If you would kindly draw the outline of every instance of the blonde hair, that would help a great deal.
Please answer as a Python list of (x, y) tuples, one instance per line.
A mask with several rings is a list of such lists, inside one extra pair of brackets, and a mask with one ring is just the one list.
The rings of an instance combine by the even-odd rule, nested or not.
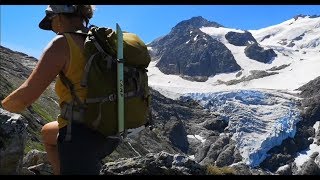
[(95, 9), (95, 5), (75, 5), (76, 7), (76, 12), (75, 14), (83, 18), (83, 19), (88, 25), (89, 21), (93, 16)]

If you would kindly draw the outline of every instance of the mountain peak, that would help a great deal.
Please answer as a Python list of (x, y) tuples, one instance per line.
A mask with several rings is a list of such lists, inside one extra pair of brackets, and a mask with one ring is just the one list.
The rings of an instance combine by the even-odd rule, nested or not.
[(173, 29), (173, 30), (180, 29), (188, 29), (192, 28), (193, 29), (197, 29), (203, 27), (203, 26), (208, 27), (223, 27), (223, 26), (215, 22), (213, 22), (209, 21), (201, 16), (195, 16), (197, 17), (193, 17), (190, 19), (182, 21), (176, 25)]

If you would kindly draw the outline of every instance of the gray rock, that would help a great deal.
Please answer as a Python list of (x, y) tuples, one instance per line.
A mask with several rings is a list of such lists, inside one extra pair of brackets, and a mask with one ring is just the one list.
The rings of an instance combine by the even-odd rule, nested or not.
[(314, 143), (319, 146), (320, 146), (320, 137), (319, 136), (314, 139)]
[(100, 174), (105, 175), (205, 175), (205, 168), (189, 158), (183, 155), (179, 154), (171, 154), (164, 152), (159, 153), (150, 153), (143, 157), (138, 157), (126, 159), (119, 159), (118, 161), (106, 163), (101, 169)]
[(210, 119), (208, 120), (203, 123), (203, 127), (209, 130), (216, 131), (220, 133), (224, 132), (224, 129), (228, 126), (228, 122), (221, 119)]
[(297, 174), (300, 175), (320, 175), (320, 169), (318, 165), (313, 161), (315, 160), (309, 159), (308, 161), (303, 164), (300, 170), (299, 170)]
[(235, 170), (235, 174), (238, 175), (273, 175), (273, 173), (264, 170), (259, 168), (254, 168), (254, 169), (247, 165), (243, 163), (236, 163), (238, 164), (234, 164), (230, 166)]
[(295, 43), (293, 41), (289, 41), (291, 42), (287, 45), (287, 47), (291, 47), (295, 46)]
[(231, 166), (235, 171), (236, 173), (236, 175), (252, 175), (251, 168), (248, 166), (242, 163), (237, 163), (239, 164), (235, 164)]
[(236, 171), (238, 175), (252, 175), (251, 170), (250, 172), (250, 167), (246, 166), (248, 165), (241, 164), (237, 164), (237, 165), (232, 166)]
[(221, 152), (217, 158), (217, 159), (215, 163), (216, 166), (220, 167), (227, 166), (231, 165), (234, 161), (234, 159), (235, 159), (233, 155), (234, 155), (234, 153), (235, 145), (230, 145), (230, 144), (226, 146), (227, 148)]
[(249, 76), (244, 76), (240, 79), (235, 79), (231, 80), (224, 82), (226, 81), (219, 80), (219, 83), (222, 83), (228, 85), (234, 85), (242, 82), (249, 81), (256, 79), (263, 78), (269, 76), (275, 75), (276, 74), (280, 74), (277, 72), (270, 72), (259, 70), (251, 70)]
[(173, 119), (167, 123), (166, 123), (164, 131), (165, 131), (165, 133), (169, 138), (169, 139), (173, 146), (174, 146), (181, 150), (182, 152), (187, 153), (188, 151), (189, 145), (185, 128), (184, 123), (180, 120)]
[(214, 143), (210, 145), (208, 152), (207, 152), (205, 157), (200, 163), (201, 165), (205, 165), (212, 164), (216, 161), (219, 155), (223, 150), (223, 149), (229, 142), (230, 138), (225, 136), (222, 136), (218, 138)]
[(0, 108), (0, 174), (12, 175), (16, 174), (20, 174), (22, 168), (22, 164), (23, 156), (26, 140), (26, 123), (25, 125), (26, 120), (20, 115), (11, 113)]
[(318, 157), (319, 153), (320, 152), (314, 152), (310, 157), (311, 160), (314, 160)]
[(211, 136), (209, 137), (208, 137), (204, 143), (199, 146), (196, 152), (195, 157), (196, 162), (201, 162), (207, 155), (211, 146), (211, 145), (215, 143), (216, 140), (217, 142), (218, 136)]
[(291, 162), (289, 161), (292, 161), (293, 156), (289, 154), (275, 153), (269, 156), (262, 162), (260, 166), (263, 168), (267, 169), (272, 172), (275, 172), (278, 168), (287, 164)]
[(317, 131), (315, 131), (315, 136), (316, 138), (320, 138), (320, 124), (319, 122), (318, 127), (316, 127), (317, 129)]
[(266, 70), (267, 71), (276, 71), (284, 69), (292, 64), (282, 64), (284, 65), (276, 66), (275, 66), (271, 68)]
[(34, 149), (30, 151), (24, 156), (23, 161), (23, 167), (28, 167), (37, 165), (43, 163), (49, 163), (48, 159), (47, 158), (47, 153), (43, 151), (39, 151), (39, 150)]
[(256, 39), (254, 38), (250, 32), (246, 31), (244, 33), (232, 32), (228, 32), (225, 36), (229, 43), (234, 45), (237, 46), (246, 46), (253, 43), (257, 43)]
[(205, 82), (209, 79), (208, 78), (207, 76), (192, 76), (184, 75), (180, 75), (181, 78), (191, 81), (201, 82)]
[(254, 43), (249, 45), (245, 48), (245, 53), (248, 58), (249, 56), (249, 58), (263, 63), (267, 63), (271, 61), (274, 57), (277, 57), (277, 55), (272, 49), (264, 50), (258, 43)]
[(265, 40), (266, 39), (270, 38), (272, 35), (269, 34), (265, 36), (259, 41), (261, 42)]
[(242, 161), (242, 157), (238, 149), (236, 148), (235, 147), (233, 156), (234, 158), (234, 162), (232, 163), (237, 163)]

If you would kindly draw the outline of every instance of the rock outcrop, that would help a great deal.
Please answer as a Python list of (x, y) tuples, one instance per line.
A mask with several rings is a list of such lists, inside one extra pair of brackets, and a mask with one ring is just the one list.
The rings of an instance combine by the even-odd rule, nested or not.
[(100, 174), (107, 175), (204, 175), (206, 171), (204, 167), (200, 165), (193, 160), (189, 158), (184, 155), (178, 154), (170, 154), (165, 152), (155, 153), (150, 153), (143, 157), (137, 157), (126, 159), (120, 159), (114, 162), (110, 162), (105, 164), (101, 170)]
[(269, 62), (275, 57), (277, 57), (277, 54), (272, 50), (274, 49), (268, 49), (266, 50), (257, 43), (255, 43), (248, 45), (245, 49), (245, 55), (251, 59), (264, 63), (268, 63)]
[(11, 113), (4, 110), (0, 108), (0, 174), (7, 175), (15, 175), (20, 174), (22, 168), (22, 164), (27, 135), (26, 126), (26, 120), (20, 115)]
[(254, 38), (250, 32), (246, 31), (244, 33), (232, 32), (228, 32), (225, 36), (229, 43), (234, 45), (237, 46), (246, 46), (255, 43), (257, 43), (256, 39)]

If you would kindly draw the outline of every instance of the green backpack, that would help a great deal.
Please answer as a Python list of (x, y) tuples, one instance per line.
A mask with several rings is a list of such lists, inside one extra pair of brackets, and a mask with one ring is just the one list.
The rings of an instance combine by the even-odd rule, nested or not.
[[(72, 121), (77, 121), (85, 124), (92, 129), (96, 130), (106, 136), (111, 136), (119, 134), (118, 130), (117, 107), (117, 62), (116, 57), (117, 53), (117, 36), (115, 31), (109, 28), (99, 27), (92, 27), (87, 34), (84, 46), (85, 48), (85, 55), (87, 62), (84, 70), (84, 74), (81, 82), (81, 86), (86, 87), (88, 91), (87, 97), (83, 104), (75, 94), (72, 85), (64, 75), (60, 73), (61, 80), (70, 90), (73, 99), (73, 103), (62, 106), (61, 113), (63, 118), (69, 120), (69, 128), (70, 130)], [(151, 60), (146, 45), (142, 42), (138, 36), (132, 33), (124, 32), (123, 37), (124, 73), (125, 104), (124, 105), (124, 129), (138, 128), (151, 122), (147, 121), (151, 118), (150, 108), (151, 98), (149, 91), (148, 83), (147, 68)]]

